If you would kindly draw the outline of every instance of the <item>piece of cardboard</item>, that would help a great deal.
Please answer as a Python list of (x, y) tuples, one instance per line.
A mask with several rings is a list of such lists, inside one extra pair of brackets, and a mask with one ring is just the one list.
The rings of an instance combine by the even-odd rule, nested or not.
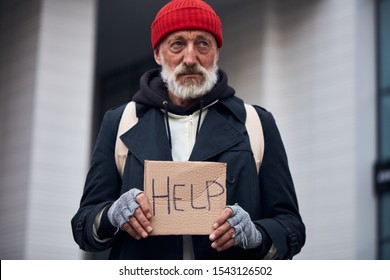
[(219, 215), (226, 206), (226, 163), (212, 162), (185, 162), (163, 161), (145, 161), (144, 184), (144, 191), (148, 199), (152, 214), (151, 222), (153, 230), (151, 235), (208, 235), (213, 231), (212, 226)]

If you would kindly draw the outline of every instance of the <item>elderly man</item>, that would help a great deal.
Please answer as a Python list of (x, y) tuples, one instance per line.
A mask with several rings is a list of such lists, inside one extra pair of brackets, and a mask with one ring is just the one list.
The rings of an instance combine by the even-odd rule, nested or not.
[[(219, 51), (223, 43), (221, 20), (205, 1), (195, 0), (172, 0), (159, 11), (152, 25), (152, 43), (155, 61), (162, 67), (146, 72), (141, 79), (140, 89), (134, 96), (138, 123), (120, 137), (128, 150), (123, 176), (118, 172), (114, 153), (119, 123), (126, 105), (108, 111), (103, 120), (91, 163), (79, 209), (71, 222), (75, 240), (83, 250), (96, 251), (111, 248), (110, 259), (253, 259), (272, 258), (286, 259), (291, 258), (300, 251), (305, 241), (305, 228), (299, 213), (297, 200), (282, 141), (272, 114), (257, 106), (256, 111), (263, 127), (264, 143), (264, 156), (258, 173), (245, 124), (246, 112), (243, 101), (235, 96), (235, 90), (228, 85), (226, 74), (218, 68)], [(227, 206), (212, 225), (214, 231), (208, 236), (197, 235), (191, 236), (149, 236), (153, 230), (150, 220), (152, 216), (147, 199), (143, 192), (143, 182), (144, 160), (181, 161), (210, 161), (227, 163)]]

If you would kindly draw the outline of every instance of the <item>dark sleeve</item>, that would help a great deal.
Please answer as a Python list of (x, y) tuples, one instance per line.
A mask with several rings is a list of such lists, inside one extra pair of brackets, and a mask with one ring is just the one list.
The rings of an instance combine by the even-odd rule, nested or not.
[[(92, 230), (95, 217), (100, 210), (112, 203), (119, 197), (121, 185), (121, 179), (117, 170), (114, 153), (117, 133), (119, 122), (125, 106), (121, 106), (106, 113), (103, 119), (92, 156), (90, 168), (87, 175), (84, 187), (84, 191), (80, 202), (80, 206), (77, 212), (71, 221), (72, 230), (74, 239), (82, 250), (91, 251), (98, 251), (106, 249), (111, 246), (111, 242), (101, 243), (94, 239)], [(109, 232), (105, 233), (100, 229), (99, 234), (105, 236), (111, 232), (112, 228), (106, 227)]]
[(291, 174), (290, 173), (286, 152), (278, 129), (272, 114), (259, 107), (255, 107), (260, 117), (263, 129), (265, 148), (262, 164), (260, 168), (259, 177), (262, 199), (262, 207), (263, 219), (254, 221), (256, 225), (266, 232), (266, 238), (265, 243), (262, 247), (263, 251), (269, 248), (272, 243), (277, 249), (279, 259), (291, 259), (295, 254), (299, 253), (305, 242), (305, 227), (302, 221), (299, 211), (297, 198)]
[(113, 226), (109, 220), (108, 215), (108, 211), (110, 207), (113, 204), (108, 204), (110, 205), (106, 206), (102, 214), (101, 220), (100, 221), (100, 225), (98, 229), (97, 230), (97, 234), (100, 240), (103, 240), (108, 238), (112, 238), (117, 231), (117, 228)]

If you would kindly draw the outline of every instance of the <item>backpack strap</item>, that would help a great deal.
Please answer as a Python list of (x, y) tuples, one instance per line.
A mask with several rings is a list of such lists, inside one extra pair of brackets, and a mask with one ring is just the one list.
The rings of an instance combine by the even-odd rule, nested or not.
[[(126, 105), (119, 124), (116, 141), (115, 148), (115, 159), (118, 171), (122, 178), (124, 169), (127, 157), (128, 150), (120, 138), (120, 136), (126, 132), (134, 126), (138, 121), (136, 114), (136, 104), (133, 100)], [(245, 125), (248, 133), (251, 147), (254, 157), (257, 169), (257, 172), (259, 172), (260, 166), (263, 158), (264, 150), (264, 140), (262, 127), (260, 119), (254, 107), (245, 103), (246, 114), (247, 113)]]
[(120, 138), (121, 134), (122, 135), (135, 125), (138, 121), (136, 114), (136, 104), (133, 100), (126, 105), (119, 124), (116, 141), (115, 148), (115, 159), (118, 171), (122, 178), (123, 174), (128, 152), (127, 148)]
[(258, 114), (253, 106), (248, 104), (244, 104), (247, 113), (245, 125), (248, 133), (251, 147), (255, 161), (258, 174), (259, 172), (264, 153), (264, 139), (262, 125)]

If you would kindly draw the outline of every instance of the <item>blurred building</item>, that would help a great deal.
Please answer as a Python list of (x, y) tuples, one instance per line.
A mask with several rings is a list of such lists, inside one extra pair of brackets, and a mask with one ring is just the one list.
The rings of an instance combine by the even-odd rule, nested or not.
[[(390, 0), (246, 0), (209, 0), (222, 19), (225, 42), (221, 52), (220, 66), (229, 74), (230, 83), (247, 102), (261, 105), (273, 113), (279, 126), (288, 154), (302, 215), (307, 228), (307, 243), (296, 259), (390, 259), (390, 201), (388, 164), (390, 149)], [(94, 142), (104, 110), (130, 100), (137, 89), (140, 76), (145, 70), (155, 66), (150, 41), (150, 26), (155, 14), (168, 1), (82, 0), (0, 0), (0, 259), (67, 259), (100, 258), (81, 251), (73, 240), (69, 221), (77, 210)]]

